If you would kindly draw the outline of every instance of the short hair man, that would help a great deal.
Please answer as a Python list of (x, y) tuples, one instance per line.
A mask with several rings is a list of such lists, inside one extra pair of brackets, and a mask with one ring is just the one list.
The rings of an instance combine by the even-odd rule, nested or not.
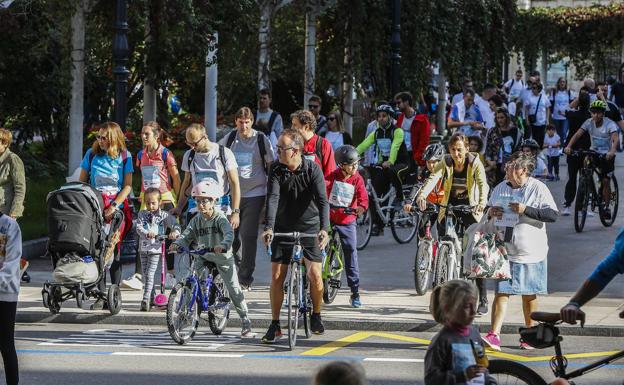
[(308, 110), (313, 114), (316, 121), (316, 127), (315, 132), (320, 135), (324, 134), (328, 130), (327, 119), (324, 115), (320, 114), (322, 106), (322, 99), (317, 95), (312, 95), (308, 101)]

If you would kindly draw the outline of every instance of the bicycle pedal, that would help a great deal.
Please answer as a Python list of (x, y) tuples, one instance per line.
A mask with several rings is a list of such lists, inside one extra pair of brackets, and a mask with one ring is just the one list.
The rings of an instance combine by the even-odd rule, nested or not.
[(340, 287), (341, 289), (341, 281), (336, 279), (330, 279), (329, 282), (330, 287), (339, 289)]

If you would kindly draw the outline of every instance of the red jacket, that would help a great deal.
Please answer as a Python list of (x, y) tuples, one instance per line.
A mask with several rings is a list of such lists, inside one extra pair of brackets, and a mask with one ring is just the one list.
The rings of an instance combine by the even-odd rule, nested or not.
[[(309, 140), (304, 143), (304, 156), (309, 157), (314, 157), (314, 161), (320, 166), (326, 180), (328, 177), (336, 167), (333, 149), (331, 143), (324, 138), (314, 134)], [(321, 140), (321, 158), (320, 160), (316, 150), (317, 140)]]
[[(368, 194), (365, 185), (364, 180), (360, 174), (356, 171), (354, 175), (345, 179), (340, 168), (336, 168), (326, 179), (327, 195), (329, 199), (335, 181), (339, 181), (345, 183), (350, 184), (354, 186), (354, 195), (350, 205), (347, 207), (354, 208), (361, 207), (367, 210), (368, 206)], [(331, 223), (342, 225), (348, 224), (356, 220), (356, 214), (344, 214), (344, 209), (330, 209), (330, 219)]]
[[(422, 157), (425, 149), (429, 143), (430, 137), (430, 123), (427, 114), (416, 114), (416, 115), (410, 127), (411, 138), (412, 156), (414, 160), (419, 166), (424, 167), (426, 166), (425, 162)], [(405, 116), (402, 112), (397, 119), (397, 127), (401, 127)]]

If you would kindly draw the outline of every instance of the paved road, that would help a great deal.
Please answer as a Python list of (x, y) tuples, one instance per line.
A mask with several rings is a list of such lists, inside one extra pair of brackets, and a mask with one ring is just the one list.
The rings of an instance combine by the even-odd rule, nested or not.
[[(296, 351), (288, 351), (286, 340), (274, 346), (260, 344), (258, 339), (241, 340), (233, 331), (220, 337), (212, 336), (206, 328), (187, 346), (178, 346), (170, 340), (166, 329), (158, 327), (147, 327), (107, 325), (105, 329), (87, 325), (37, 324), (20, 324), (16, 333), (21, 370), (22, 383), (41, 385), (67, 383), (87, 383), (94, 385), (201, 383), (236, 384), (307, 384), (319, 367), (332, 360), (344, 360), (357, 361), (363, 365), (371, 384), (402, 385), (423, 383), (423, 360), (428, 342), (432, 337), (432, 333), (391, 333), (348, 331), (332, 331), (323, 336), (315, 336), (309, 340), (301, 339)], [(621, 340), (591, 337), (565, 337), (563, 351), (570, 353), (603, 352), (621, 348)], [(547, 356), (551, 351), (524, 352), (516, 349), (516, 336), (509, 335), (502, 338), (510, 359), (521, 360), (528, 356), (537, 360), (526, 364), (549, 379), (553, 379), (547, 368)], [(602, 385), (619, 383), (624, 376), (624, 365), (615, 363), (584, 378), (579, 383)], [(570, 359), (571, 368), (587, 362), (587, 358)], [(344, 342), (345, 337), (353, 343)]]

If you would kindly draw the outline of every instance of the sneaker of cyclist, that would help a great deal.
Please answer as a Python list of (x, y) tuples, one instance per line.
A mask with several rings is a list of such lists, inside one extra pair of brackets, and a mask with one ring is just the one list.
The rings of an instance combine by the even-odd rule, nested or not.
[[(604, 116), (608, 105), (602, 100), (598, 99), (591, 103), (590, 108), (591, 118), (585, 121), (578, 131), (572, 137), (564, 151), (566, 154), (570, 154), (572, 150), (572, 146), (579, 140), (583, 133), (588, 132), (591, 140), (591, 150), (595, 151), (604, 156), (599, 158), (599, 171), (603, 180), (603, 187), (602, 191), (603, 201), (608, 202), (611, 197), (611, 192), (609, 178), (614, 169), (614, 165), (618, 141), (619, 140), (617, 123)], [(605, 217), (610, 220), (611, 216), (609, 208), (605, 208)]]
[(540, 152), (540, 147), (539, 143), (535, 140), (530, 138), (523, 141), (521, 145), (521, 150), (534, 156), (536, 160), (536, 166), (533, 172), (533, 177), (538, 178), (546, 178), (548, 174), (548, 170), (546, 164), (539, 154)]
[[(489, 190), (484, 167), (477, 154), (468, 151), (469, 145), (468, 139), (465, 134), (457, 133), (450, 138), (448, 145), (449, 153), (435, 167), (416, 196), (416, 203), (421, 210), (425, 210), (427, 205), (427, 198), (441, 180), (445, 194), (441, 203), (445, 206), (449, 204), (454, 206), (461, 205), (469, 205), (475, 207), (471, 214), (456, 214), (466, 228), (481, 219), (487, 200)], [(483, 315), (488, 313), (487, 291), (484, 279), (475, 279), (479, 292), (479, 305), (476, 313)], [(445, 229), (444, 222), (446, 209), (442, 208), (438, 216), (438, 233), (443, 236)]]
[[(366, 137), (362, 143), (356, 147), (359, 154), (364, 153), (369, 147), (374, 146), (376, 159), (374, 163), (382, 168), (371, 167), (370, 172), (373, 186), (378, 196), (382, 196), (387, 193), (391, 184), (395, 187), (396, 193), (395, 205), (400, 205), (403, 201), (402, 183), (400, 179), (401, 175), (408, 170), (408, 155), (404, 141), (404, 135), (403, 130), (399, 127), (397, 127), (391, 122), (395, 115), (395, 110), (389, 105), (386, 104), (378, 106), (376, 110), (377, 116), (377, 129)], [(380, 235), (383, 224), (380, 215), (376, 210), (372, 210), (373, 228), (371, 235)]]
[[(427, 146), (424, 152), (423, 157), (426, 163), (426, 167), (419, 176), (419, 181), (424, 182), (434, 170), (437, 165), (443, 158), (445, 154), (444, 146), (440, 143), (435, 143)], [(441, 178), (427, 197), (427, 203), (440, 204), (443, 200), (444, 196), (443, 181)], [(415, 199), (422, 185), (421, 183), (417, 183), (412, 190), (409, 197), (404, 204), (404, 210), (408, 212), (412, 211)], [(431, 218), (427, 215), (422, 217), (423, 222), (425, 223), (430, 221), (435, 223), (435, 218)], [(434, 223), (431, 223), (431, 227), (433, 228)]]
[(298, 110), (291, 115), (291, 120), (292, 128), (297, 130), (304, 139), (303, 157), (317, 163), (321, 169), (326, 179), (330, 173), (334, 171), (336, 167), (332, 145), (328, 140), (315, 133), (317, 121), (312, 112), (305, 110)]
[(269, 173), (265, 222), (266, 223), (262, 237), (265, 243), (271, 245), (271, 275), (270, 298), (272, 321), (267, 332), (262, 339), (262, 343), (273, 343), (282, 336), (280, 324), (280, 312), (284, 298), (284, 282), (287, 275), (293, 248), (292, 244), (281, 243), (279, 238), (272, 241), (274, 232), (297, 232), (318, 234), (318, 239), (303, 238), (301, 242), (313, 306), (313, 312), (311, 318), (311, 331), (316, 334), (323, 334), (325, 329), (321, 317), (321, 306), (323, 293), (322, 268), (322, 256), (321, 249), (327, 245), (329, 224), (329, 204), (327, 200), (325, 180), (321, 169), (314, 162), (303, 157), (304, 139), (297, 130), (287, 129), (282, 132), (277, 144), (278, 162), (272, 165)]
[(346, 214), (343, 208), (330, 208), (330, 220), (333, 225), (333, 229), (337, 231), (340, 237), (344, 260), (347, 282), (351, 292), (350, 302), (353, 307), (358, 308), (362, 306), (359, 291), (359, 267), (357, 251), (357, 235), (356, 222), (357, 216), (365, 212), (368, 207), (368, 195), (363, 177), (358, 173), (359, 155), (356, 149), (350, 145), (344, 145), (336, 149), (335, 158), (338, 167), (327, 179), (327, 193), (330, 205), (340, 207), (348, 207), (355, 210), (355, 213)]

